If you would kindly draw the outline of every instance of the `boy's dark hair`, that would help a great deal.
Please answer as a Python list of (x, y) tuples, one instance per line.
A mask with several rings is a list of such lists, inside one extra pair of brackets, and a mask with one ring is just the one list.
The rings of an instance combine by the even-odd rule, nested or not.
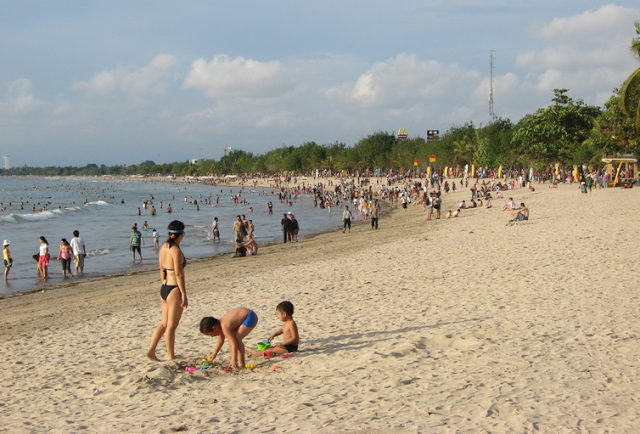
[(279, 303), (275, 310), (285, 313), (289, 315), (293, 315), (294, 311), (294, 307), (292, 303), (288, 301), (284, 301), (280, 303)]
[(74, 238), (75, 237), (79, 237), (79, 232), (80, 231), (77, 230), (73, 231)]
[(201, 320), (200, 327), (200, 332), (203, 333), (211, 332), (213, 329), (213, 327), (219, 324), (219, 321), (213, 317), (205, 317)]

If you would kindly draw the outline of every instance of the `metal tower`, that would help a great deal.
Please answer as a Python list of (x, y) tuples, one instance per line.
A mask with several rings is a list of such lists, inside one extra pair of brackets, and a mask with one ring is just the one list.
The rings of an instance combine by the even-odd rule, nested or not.
[(4, 165), (4, 169), (6, 170), (10, 169), (10, 157), (8, 154), (4, 154), (3, 157), (5, 163)]
[(494, 108), (493, 85), (493, 75), (494, 69), (493, 58), (494, 60), (493, 54), (495, 50), (491, 49), (490, 52), (490, 84), (489, 107), (489, 125), (495, 120)]

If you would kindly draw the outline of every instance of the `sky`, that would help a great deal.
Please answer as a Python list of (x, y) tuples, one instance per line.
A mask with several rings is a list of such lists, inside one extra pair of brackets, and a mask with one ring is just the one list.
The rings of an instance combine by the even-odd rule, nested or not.
[(395, 132), (405, 127), (410, 137), (426, 137), (426, 130), (445, 130), (472, 121), (477, 127), (489, 122), (490, 55), (494, 52), (494, 114), (514, 122), (551, 103), (553, 88), (566, 88), (570, 97), (601, 106), (640, 63), (628, 50), (635, 35), (634, 21), (640, 21), (640, 3), (636, 0), (621, 0), (614, 3), (592, 0), (340, 0), (263, 0), (117, 1), (58, 0), (54, 2), (26, 0), (0, 1), (0, 153), (10, 155), (10, 166), (39, 166), (129, 165), (151, 160), (159, 164), (199, 158), (221, 158), (224, 145), (258, 155), (284, 145), (293, 147), (312, 141), (322, 145), (339, 141), (349, 146), (378, 131)]

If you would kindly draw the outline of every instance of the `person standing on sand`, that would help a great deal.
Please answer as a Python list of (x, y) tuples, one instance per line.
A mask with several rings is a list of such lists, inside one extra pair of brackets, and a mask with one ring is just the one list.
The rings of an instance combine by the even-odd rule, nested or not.
[(41, 235), (40, 239), (40, 243), (38, 261), (38, 272), (41, 277), (46, 280), (47, 279), (47, 275), (50, 256), (48, 249), (48, 243), (45, 237)]
[(287, 214), (285, 212), (281, 221), (281, 230), (283, 233), (283, 237), (284, 243), (286, 243), (291, 240), (290, 231), (290, 221), (288, 218)]
[(84, 264), (84, 260), (86, 256), (86, 247), (84, 241), (80, 238), (78, 229), (73, 232), (74, 238), (71, 240), (70, 245), (73, 251), (74, 259), (75, 273), (77, 276), (80, 269), (80, 274), (83, 274)]
[(133, 226), (130, 238), (129, 247), (132, 253), (132, 261), (135, 262), (135, 252), (137, 251), (139, 255), (140, 261), (142, 260), (141, 249), (141, 245), (144, 245), (144, 240), (140, 232), (138, 231), (136, 226)]
[(164, 334), (167, 352), (167, 361), (177, 360), (174, 352), (175, 340), (175, 332), (180, 321), (183, 310), (188, 307), (184, 270), (186, 266), (186, 260), (180, 248), (180, 244), (184, 238), (185, 234), (184, 230), (185, 226), (182, 222), (176, 220), (171, 222), (168, 227), (169, 231), (169, 239), (162, 245), (159, 255), (159, 265), (162, 285), (160, 290), (162, 309), (162, 318), (160, 323), (155, 329), (152, 335), (150, 346), (147, 352), (147, 357), (154, 361), (158, 361), (155, 348)]
[(244, 227), (240, 215), (237, 215), (236, 220), (233, 226), (232, 231), (235, 235), (235, 241), (241, 243), (243, 240)]
[(350, 211), (348, 206), (345, 206), (345, 210), (343, 212), (343, 233), (344, 233), (348, 226), (349, 232), (350, 233), (351, 224), (352, 216), (353, 218), (351, 211)]
[(11, 253), (9, 249), (10, 241), (8, 240), (4, 240), (3, 247), (4, 264), (5, 268), (4, 273), (4, 278), (5, 282), (7, 280), (9, 271), (12, 266), (12, 262)]
[(441, 201), (440, 192), (437, 192), (434, 200), (434, 204), (433, 207), (436, 211), (436, 219), (440, 219), (441, 213)]
[(380, 205), (377, 198), (372, 205), (371, 212), (371, 230), (376, 229), (377, 231), (378, 227), (378, 223), (380, 212)]
[(217, 237), (218, 241), (219, 243), (220, 241), (220, 236), (218, 224), (218, 219), (216, 216), (212, 224), (212, 228), (213, 242), (217, 241), (216, 240)]
[(291, 238), (291, 242), (298, 242), (299, 222), (296, 220), (294, 215), (290, 213), (290, 226)]
[(62, 237), (57, 259), (60, 263), (61, 261), (63, 278), (67, 279), (67, 271), (70, 277), (75, 277), (71, 272), (70, 263), (71, 265), (71, 258), (73, 255), (73, 251), (66, 239)]

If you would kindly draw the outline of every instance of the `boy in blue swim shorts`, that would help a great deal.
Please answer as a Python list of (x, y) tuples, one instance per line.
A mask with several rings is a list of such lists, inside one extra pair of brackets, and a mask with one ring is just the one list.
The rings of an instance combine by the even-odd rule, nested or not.
[(210, 357), (211, 361), (215, 358), (223, 345), (226, 337), (229, 343), (231, 358), (230, 367), (237, 370), (245, 367), (245, 347), (242, 340), (251, 332), (258, 322), (258, 318), (254, 311), (247, 308), (241, 307), (232, 310), (223, 315), (219, 320), (213, 317), (206, 317), (201, 320), (200, 327), (201, 333), (210, 336), (217, 336), (218, 338), (216, 345), (213, 352)]

